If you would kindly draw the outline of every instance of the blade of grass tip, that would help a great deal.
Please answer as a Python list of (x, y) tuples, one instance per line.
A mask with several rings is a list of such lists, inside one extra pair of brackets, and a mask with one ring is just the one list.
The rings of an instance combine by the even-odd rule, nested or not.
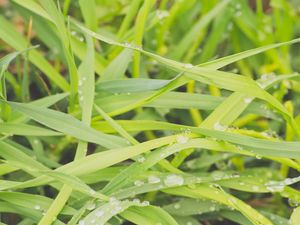
[(104, 134), (93, 129), (89, 126), (82, 122), (76, 119), (72, 116), (70, 114), (66, 114), (61, 112), (45, 108), (34, 106), (29, 104), (10, 102), (8, 102), (13, 109), (24, 114), (28, 116), (32, 119), (53, 129), (72, 136), (78, 138), (76, 139), (83, 140), (89, 142), (96, 143), (109, 149), (123, 146), (127, 145), (124, 139), (122, 138), (110, 135)]
[[(41, 98), (37, 100), (33, 101), (27, 104), (29, 104), (30, 105), (44, 107), (50, 107), (50, 106), (55, 104), (59, 101), (63, 99), (68, 96), (68, 93), (60, 93), (62, 94), (58, 94)], [(29, 118), (21, 114), (14, 114), (14, 112), (12, 112), (13, 115), (11, 120), (10, 121), (10, 122), (14, 123), (18, 123), (25, 122), (30, 119)]]
[(198, 66), (214, 69), (218, 69), (235, 62), (249, 57), (266, 51), (283, 46), (298, 43), (300, 42), (300, 38), (298, 38), (293, 40), (285, 42), (274, 44), (264, 46), (252, 49), (242, 52), (228, 56), (221, 58), (208, 62), (197, 65)]
[(62, 135), (61, 133), (53, 131), (52, 130), (36, 126), (24, 124), (5, 123), (1, 123), (0, 129), (0, 133), (7, 134), (17, 135), (28, 136), (58, 136)]
[[(239, 53), (225, 57), (209, 62), (201, 64), (197, 66), (202, 66), (214, 69), (218, 69), (225, 66), (242, 59), (261, 53), (268, 50), (273, 49), (278, 47), (292, 44), (300, 42), (299, 38), (291, 41), (265, 46), (253, 49)], [(232, 95), (225, 100), (222, 104), (225, 108), (221, 108), (223, 107), (220, 105), (216, 111), (209, 116), (206, 121), (204, 121), (207, 125), (210, 123), (211, 128), (216, 121), (217, 120), (213, 118), (215, 114), (215, 118), (219, 118), (219, 113), (218, 115), (217, 111), (223, 112), (220, 114), (225, 115), (223, 110), (226, 108), (227, 109), (231, 107), (236, 109), (240, 109), (242, 107), (237, 107), (237, 104), (243, 104), (242, 101), (246, 100), (246, 95), (239, 93), (233, 93)], [(233, 120), (229, 121), (223, 121), (224, 125), (229, 125)], [(231, 110), (229, 115), (233, 115)], [(236, 118), (237, 117), (232, 117), (232, 119)], [(237, 99), (240, 98), (240, 100)], [(204, 124), (201, 125), (204, 126)]]
[[(135, 25), (134, 44), (139, 47), (142, 46), (143, 34), (144, 36), (145, 23), (150, 10), (155, 2), (156, 1), (150, 0), (146, 0), (142, 6), (142, 8), (140, 9), (136, 19)], [(139, 52), (134, 52), (133, 55), (133, 62), (132, 77), (136, 78), (139, 76), (140, 70), (140, 57), (141, 57)]]

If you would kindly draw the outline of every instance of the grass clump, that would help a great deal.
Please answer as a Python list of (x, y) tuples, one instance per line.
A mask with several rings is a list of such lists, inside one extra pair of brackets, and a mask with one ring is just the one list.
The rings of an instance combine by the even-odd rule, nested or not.
[(95, 224), (184, 225), (205, 225), (248, 224), (263, 225), (298, 224), (300, 195), (298, 186), (300, 165), (299, 73), (298, 50), (299, 23), (297, 19), (300, 10), (295, 1), (274, 0), (268, 1), (225, 0), (221, 1), (157, 1), (153, 0), (113, 1), (83, 0), (76, 1), (28, 0), (1, 1), (0, 30), (1, 47), (0, 74), (0, 133), (0, 224), (68, 224), (91, 225)]

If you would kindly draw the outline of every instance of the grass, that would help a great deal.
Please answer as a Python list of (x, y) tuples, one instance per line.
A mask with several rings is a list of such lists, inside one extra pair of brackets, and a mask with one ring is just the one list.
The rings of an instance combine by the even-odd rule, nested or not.
[(296, 1), (273, 0), (269, 1), (203, 0), (176, 1), (134, 0), (115, 1), (85, 0), (76, 1), (30, 0), (1, 1), (0, 30), (0, 120), (0, 224), (79, 225), (105, 224), (112, 225), (225, 225), (230, 224), (253, 225), (299, 225), (300, 120), (299, 103), (300, 82), (298, 52), (300, 39), (298, 18), (300, 9)]

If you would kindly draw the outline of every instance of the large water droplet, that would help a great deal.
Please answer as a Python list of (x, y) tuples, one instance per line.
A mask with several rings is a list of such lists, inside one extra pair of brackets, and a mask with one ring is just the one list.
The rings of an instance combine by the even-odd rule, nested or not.
[(153, 184), (159, 183), (161, 181), (159, 177), (153, 176), (149, 176), (148, 179), (148, 183)]
[(124, 45), (124, 46), (128, 48), (132, 47), (132, 44), (128, 42), (126, 42), (122, 44)]
[(299, 206), (299, 202), (292, 199), (288, 199), (288, 202), (291, 207), (298, 207)]
[(175, 209), (178, 209), (182, 206), (178, 203), (176, 203), (174, 206)]
[(211, 211), (215, 211), (217, 209), (213, 206), (212, 206), (208, 209)]
[(41, 206), (39, 205), (35, 205), (34, 208), (36, 210), (41, 210)]
[(260, 160), (261, 158), (262, 160), (262, 156), (258, 155), (255, 155), (255, 158)]
[(185, 67), (183, 68), (190, 69), (194, 67), (194, 65), (192, 64), (187, 63), (187, 64), (182, 65)]
[(254, 98), (244, 98), (244, 102), (247, 104), (251, 103), (253, 99)]
[(140, 204), (143, 206), (148, 206), (150, 204), (149, 201), (144, 201)]
[(214, 128), (215, 130), (224, 131), (227, 129), (227, 126), (223, 125), (219, 122), (217, 122), (214, 124)]
[(143, 163), (145, 161), (145, 157), (141, 156), (140, 157), (139, 156), (137, 160), (139, 163)]
[(161, 20), (169, 16), (169, 12), (165, 10), (156, 10), (156, 14), (159, 20)]
[(136, 198), (132, 200), (134, 201), (133, 202), (137, 204), (141, 203), (140, 202), (140, 199)]
[(254, 191), (259, 191), (260, 189), (258, 186), (254, 185), (252, 187), (253, 192)]
[(134, 180), (134, 185), (136, 186), (140, 186), (144, 185), (144, 182), (140, 180), (136, 180), (135, 182)]
[(183, 144), (188, 142), (189, 138), (188, 136), (180, 134), (181, 135), (177, 135), (176, 138), (177, 143)]
[(166, 186), (179, 186), (183, 184), (184, 183), (184, 179), (180, 176), (175, 174), (170, 174), (172, 175), (168, 175), (165, 179), (164, 182)]

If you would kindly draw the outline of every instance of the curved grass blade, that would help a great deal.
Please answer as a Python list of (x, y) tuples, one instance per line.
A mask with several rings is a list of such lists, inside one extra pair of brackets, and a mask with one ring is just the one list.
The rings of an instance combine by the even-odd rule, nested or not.
[(45, 108), (34, 106), (28, 104), (20, 103), (8, 102), (12, 109), (22, 113), (28, 116), (32, 119), (53, 129), (72, 136), (77, 138), (80, 140), (84, 140), (88, 142), (96, 143), (103, 146), (107, 148), (114, 148), (127, 145), (125, 141), (121, 138), (115, 136), (109, 135), (104, 134), (93, 129), (88, 126), (82, 122), (67, 114), (57, 111)]

